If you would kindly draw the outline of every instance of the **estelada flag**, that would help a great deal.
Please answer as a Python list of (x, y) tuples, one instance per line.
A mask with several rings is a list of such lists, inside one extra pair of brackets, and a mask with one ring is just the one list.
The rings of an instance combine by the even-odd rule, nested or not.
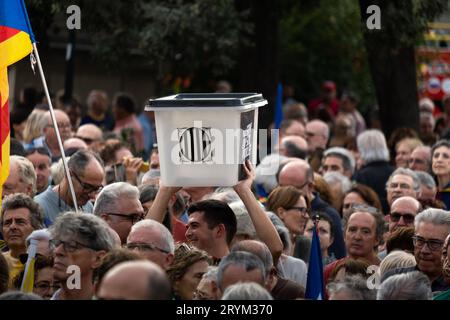
[(0, 159), (0, 194), (3, 184), (7, 179), (9, 172), (10, 136), (9, 111), (9, 106), (8, 102), (9, 96), (9, 91), (7, 71), (7, 67), (23, 58), (31, 53), (32, 49), (32, 44), (35, 40), (28, 17), (25, 5), (23, 0), (0, 0), (0, 109), (0, 142), (1, 146)]

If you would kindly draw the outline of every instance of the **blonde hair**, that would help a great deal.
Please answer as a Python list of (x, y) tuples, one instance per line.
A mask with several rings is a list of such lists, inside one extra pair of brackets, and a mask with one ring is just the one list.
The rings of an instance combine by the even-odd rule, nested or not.
[(43, 135), (43, 129), (47, 124), (47, 120), (45, 116), (46, 110), (34, 109), (31, 113), (27, 119), (25, 125), (23, 132), (23, 141), (26, 143), (31, 143), (34, 139), (39, 137)]
[(379, 268), (380, 276), (382, 277), (391, 270), (398, 268), (402, 268), (415, 267), (416, 263), (415, 257), (411, 254), (404, 251), (399, 250), (395, 250), (387, 255), (382, 261)]

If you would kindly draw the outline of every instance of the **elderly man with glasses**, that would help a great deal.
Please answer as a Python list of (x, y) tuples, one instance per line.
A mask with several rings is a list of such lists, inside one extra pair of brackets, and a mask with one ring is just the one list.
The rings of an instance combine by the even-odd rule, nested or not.
[[(80, 150), (71, 156), (68, 162), (69, 171), (71, 176), (76, 198), (77, 204), (83, 212), (93, 213), (93, 205), (91, 201), (102, 188), (105, 175), (105, 171), (103, 166), (103, 162), (99, 156), (91, 151), (84, 150)], [(49, 186), (46, 191), (36, 196), (34, 199), (43, 209), (44, 213), (44, 221), (46, 226), (50, 226), (61, 213), (68, 211), (74, 211), (74, 206), (72, 196), (69, 188), (69, 184), (66, 174), (62, 180), (57, 186)]]
[(139, 221), (143, 219), (145, 213), (143, 208), (139, 199), (140, 194), (138, 188), (126, 182), (117, 182), (106, 186), (98, 195), (94, 206), (93, 213), (107, 222), (110, 227), (118, 233), (122, 244), (125, 244), (132, 226)]
[(416, 260), (418, 269), (428, 276), (432, 284), (432, 292), (442, 291), (450, 290), (450, 283), (445, 282), (443, 275), (443, 264), (441, 259), (441, 255), (445, 239), (450, 233), (450, 214), (445, 210), (430, 208), (419, 213), (415, 218), (414, 224), (415, 226), (415, 236), (413, 237), (414, 249), (414, 253)]
[(88, 300), (92, 298), (94, 294), (93, 273), (95, 268), (97, 268), (101, 265), (104, 255), (115, 247), (115, 243), (114, 238), (108, 226), (102, 219), (90, 214), (68, 212), (57, 219), (50, 229), (52, 239), (50, 242), (54, 249), (53, 253), (54, 257), (54, 279), (61, 282), (61, 288), (53, 295), (52, 300)]
[(133, 225), (127, 239), (126, 248), (137, 252), (142, 257), (155, 263), (165, 270), (173, 263), (175, 246), (172, 234), (163, 224), (151, 219), (145, 219)]

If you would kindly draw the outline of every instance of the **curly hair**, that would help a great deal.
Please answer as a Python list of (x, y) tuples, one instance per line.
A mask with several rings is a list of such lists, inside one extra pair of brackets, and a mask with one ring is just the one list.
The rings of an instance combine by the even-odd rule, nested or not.
[(204, 251), (196, 248), (185, 243), (181, 243), (176, 245), (174, 255), (174, 259), (172, 263), (166, 271), (167, 275), (172, 286), (173, 287), (176, 281), (180, 280), (185, 274), (191, 266), (197, 262), (201, 261), (205, 261), (211, 264), (212, 260), (210, 256)]

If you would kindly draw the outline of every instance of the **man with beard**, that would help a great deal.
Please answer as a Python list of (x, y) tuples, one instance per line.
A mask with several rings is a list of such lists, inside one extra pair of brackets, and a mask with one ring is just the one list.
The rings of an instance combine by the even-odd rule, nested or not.
[(19, 256), (27, 253), (26, 246), (26, 238), (35, 230), (43, 228), (42, 214), (41, 210), (37, 204), (28, 196), (21, 193), (8, 196), (3, 199), (2, 209), (0, 221), (4, 238), (9, 250), (3, 254), (8, 263), (10, 271), (10, 287), (14, 278), (24, 269), (24, 265), (19, 261)]
[[(68, 166), (75, 193), (77, 204), (83, 212), (89, 213), (93, 213), (93, 205), (90, 200), (95, 198), (96, 194), (102, 189), (102, 185), (105, 175), (103, 162), (99, 156), (91, 151), (84, 150), (80, 150), (71, 156), (68, 162)], [(66, 174), (61, 183), (55, 186), (49, 186), (47, 190), (35, 197), (35, 201), (44, 209), (44, 222), (46, 226), (50, 226), (61, 213), (74, 210), (74, 206)]]

